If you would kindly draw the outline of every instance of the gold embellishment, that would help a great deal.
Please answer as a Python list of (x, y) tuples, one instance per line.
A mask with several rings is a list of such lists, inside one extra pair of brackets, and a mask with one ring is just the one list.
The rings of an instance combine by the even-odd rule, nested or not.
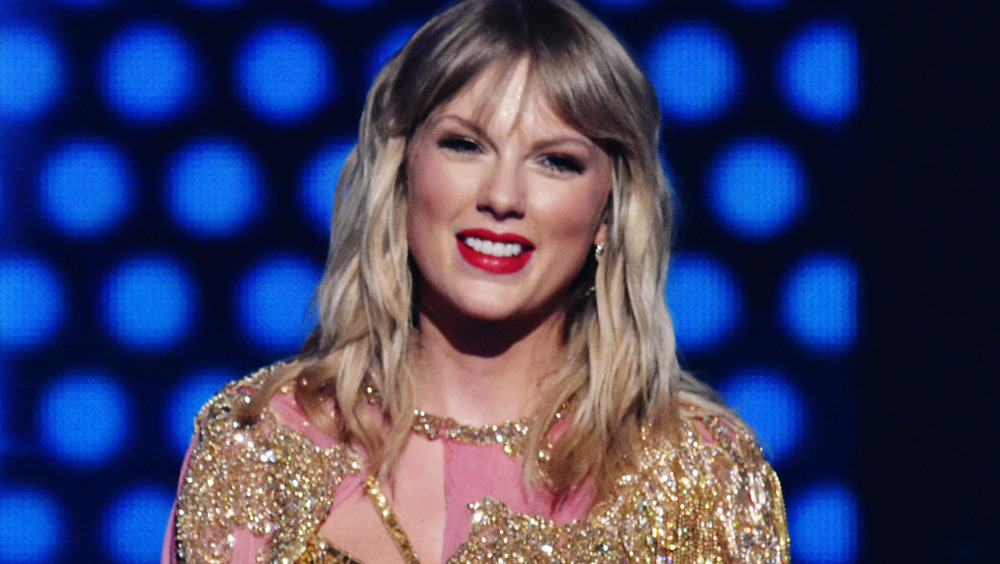
[(376, 478), (369, 474), (364, 481), (364, 486), (366, 491), (378, 510), (383, 523), (404, 560), (409, 564), (419, 564), (419, 560), (407, 536), (380, 487)]
[[(675, 564), (738, 562), (775, 564), (789, 562), (789, 543), (780, 483), (748, 430), (708, 417), (684, 421), (675, 441), (652, 434), (642, 439), (633, 472), (619, 477), (611, 494), (580, 520), (560, 526), (544, 516), (513, 513), (502, 501), (487, 499), (470, 506), (471, 534), (449, 559), (452, 564), (479, 564), (499, 562), (551, 562), (570, 563), (671, 562)], [(319, 536), (320, 525), (329, 512), (336, 489), (344, 475), (367, 473), (353, 449), (340, 445), (322, 450), (295, 429), (281, 425), (272, 411), (265, 409), (259, 422), (244, 427), (235, 419), (234, 408), (245, 401), (267, 374), (263, 371), (247, 379), (229, 385), (206, 405), (198, 419), (199, 444), (193, 452), (178, 500), (176, 537), (180, 562), (229, 562), (237, 530), (270, 537), (265, 547), (257, 557), (258, 562), (353, 563), (347, 552), (333, 548)], [(697, 430), (695, 421), (709, 431), (710, 439)]]
[[(487, 445), (502, 444), (505, 452), (515, 458), (523, 454), (523, 441), (530, 431), (529, 418), (523, 418), (517, 421), (506, 421), (498, 425), (476, 426), (462, 424), (450, 418), (437, 416), (416, 408), (413, 413), (414, 417), (412, 428), (413, 432), (433, 440), (441, 438), (458, 442), (482, 446)], [(382, 403), (381, 395), (370, 382), (366, 381), (364, 391), (369, 403), (381, 408)], [(556, 416), (557, 420), (562, 417), (562, 410)]]
[(413, 431), (432, 440), (444, 438), (458, 442), (482, 446), (487, 445), (502, 444), (506, 453), (515, 457), (521, 454), (521, 447), (524, 439), (530, 431), (528, 420), (524, 419), (514, 422), (508, 421), (498, 425), (492, 425), (479, 427), (460, 424), (452, 419), (437, 416), (418, 409), (414, 411)]
[(196, 422), (197, 444), (192, 453), (177, 501), (176, 534), (178, 560), (182, 562), (228, 563), (235, 544), (234, 532), (243, 528), (258, 536), (271, 535), (269, 545), (257, 555), (257, 562), (294, 562), (305, 556), (309, 542), (330, 510), (334, 492), (344, 476), (360, 472), (361, 466), (355, 453), (343, 444), (323, 450), (296, 430), (282, 425), (272, 411), (265, 409), (256, 423), (244, 426), (236, 416), (237, 405), (246, 404), (272, 369), (264, 369), (243, 380), (230, 383), (203, 408)]

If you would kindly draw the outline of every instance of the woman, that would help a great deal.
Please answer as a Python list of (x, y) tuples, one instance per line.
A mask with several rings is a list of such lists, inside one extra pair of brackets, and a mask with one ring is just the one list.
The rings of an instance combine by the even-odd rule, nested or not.
[(378, 76), (369, 94), (356, 147), (341, 175), (326, 271), (317, 293), (321, 321), (298, 357), (231, 384), (207, 404), (199, 417), (164, 549), (164, 561), (435, 562), (555, 561), (560, 562), (686, 561), (787, 561), (788, 544), (780, 486), (743, 423), (678, 366), (670, 319), (662, 296), (672, 228), (667, 185), (657, 156), (659, 108), (649, 81), (611, 32), (571, 0), (468, 0), (427, 22)]

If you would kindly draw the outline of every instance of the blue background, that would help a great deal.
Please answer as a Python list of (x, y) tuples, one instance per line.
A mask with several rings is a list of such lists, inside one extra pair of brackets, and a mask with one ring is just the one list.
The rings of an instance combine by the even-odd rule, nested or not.
[[(335, 180), (354, 138), (363, 99), (374, 73), (441, 2), (297, 0), (19, 1), (0, 5), (0, 562), (155, 562), (197, 408), (225, 382), (294, 352), (315, 320), (308, 301), (321, 272)], [(592, 1), (585, 3), (624, 39), (655, 83), (663, 110), (664, 147), (679, 207), (676, 249), (666, 290), (684, 365), (714, 386), (754, 427), (784, 483), (795, 562), (975, 561), (997, 551), (986, 499), (942, 461), (944, 446), (964, 454), (962, 432), (948, 434), (943, 397), (975, 406), (976, 398), (948, 394), (983, 371), (977, 339), (991, 332), (975, 324), (989, 308), (972, 308), (950, 335), (953, 355), (940, 354), (926, 325), (951, 319), (962, 293), (916, 294), (938, 288), (919, 262), (960, 246), (942, 222), (968, 227), (959, 213), (981, 209), (972, 186), (967, 208), (942, 216), (918, 157), (938, 150), (899, 132), (918, 120), (893, 93), (905, 89), (903, 72), (885, 48), (911, 36), (881, 33), (893, 10), (842, 0)], [(948, 387), (934, 372), (969, 358), (964, 379)], [(946, 509), (949, 527), (935, 529), (915, 501)], [(965, 477), (988, 476), (996, 456), (966, 469)], [(945, 495), (934, 488), (938, 475), (962, 482)], [(896, 75), (870, 71), (891, 60)], [(938, 223), (911, 221), (921, 211)], [(909, 285), (895, 281), (909, 267)], [(931, 238), (919, 226), (937, 226)]]

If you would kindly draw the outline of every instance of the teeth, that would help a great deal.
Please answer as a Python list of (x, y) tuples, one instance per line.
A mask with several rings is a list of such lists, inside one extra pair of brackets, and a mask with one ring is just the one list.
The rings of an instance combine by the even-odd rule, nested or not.
[(466, 237), (465, 243), (479, 253), (497, 257), (509, 257), (518, 255), (523, 252), (522, 246), (517, 243), (510, 243), (494, 242), (473, 237)]

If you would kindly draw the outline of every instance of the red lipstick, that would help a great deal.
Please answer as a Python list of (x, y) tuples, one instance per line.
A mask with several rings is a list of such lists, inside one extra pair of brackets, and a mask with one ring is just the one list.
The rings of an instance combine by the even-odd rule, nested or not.
[[(521, 270), (529, 261), (534, 249), (533, 242), (519, 235), (511, 233), (497, 233), (484, 229), (468, 229), (457, 233), (457, 245), (461, 256), (472, 266), (493, 274), (509, 274)], [(520, 245), (521, 252), (512, 256), (501, 257), (478, 251), (467, 243), (467, 238), (474, 238), (489, 242), (507, 244), (512, 243)]]

